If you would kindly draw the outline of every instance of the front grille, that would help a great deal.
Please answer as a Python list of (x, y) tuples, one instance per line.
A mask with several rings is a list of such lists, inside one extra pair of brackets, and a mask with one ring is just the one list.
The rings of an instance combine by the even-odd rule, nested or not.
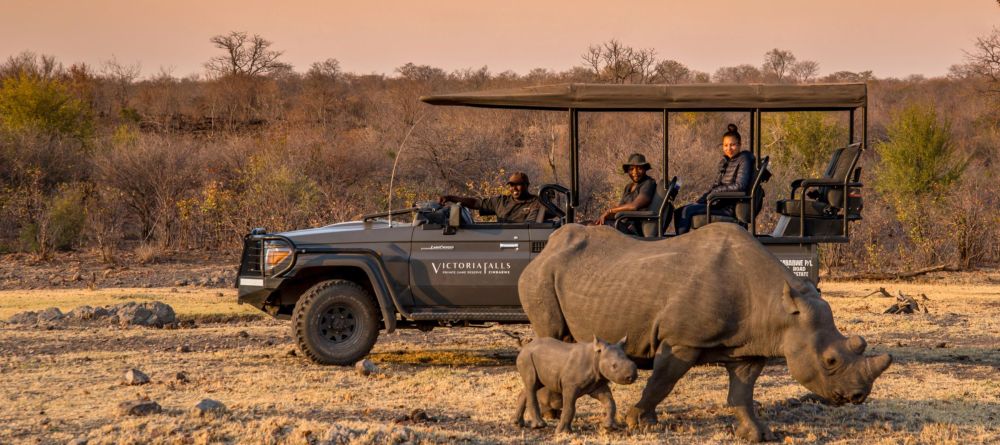
[(542, 251), (546, 244), (546, 241), (535, 241), (531, 242), (531, 252), (534, 253), (538, 253)]
[(240, 276), (263, 276), (261, 265), (262, 245), (263, 241), (258, 239), (246, 239), (243, 254), (241, 261)]

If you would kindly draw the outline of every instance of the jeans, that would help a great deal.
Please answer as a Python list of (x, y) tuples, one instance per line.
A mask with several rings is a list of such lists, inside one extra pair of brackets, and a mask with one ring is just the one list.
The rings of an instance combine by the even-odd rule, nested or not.
[[(687, 233), (691, 228), (691, 222), (694, 216), (699, 214), (704, 215), (706, 212), (707, 204), (696, 203), (687, 205), (677, 209), (674, 214), (674, 225), (677, 235)], [(734, 212), (733, 207), (713, 207), (712, 215), (725, 216), (733, 216)]]

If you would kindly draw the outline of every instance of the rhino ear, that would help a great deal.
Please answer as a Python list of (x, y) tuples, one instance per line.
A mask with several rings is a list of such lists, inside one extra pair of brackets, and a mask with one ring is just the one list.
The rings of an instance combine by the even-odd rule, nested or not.
[(796, 301), (799, 297), (797, 293), (791, 287), (786, 281), (785, 281), (782, 298), (782, 305), (784, 309), (788, 314), (795, 315), (799, 314), (800, 310)]
[(617, 342), (617, 345), (623, 347), (626, 345), (628, 337), (627, 338), (627, 333), (622, 339)]

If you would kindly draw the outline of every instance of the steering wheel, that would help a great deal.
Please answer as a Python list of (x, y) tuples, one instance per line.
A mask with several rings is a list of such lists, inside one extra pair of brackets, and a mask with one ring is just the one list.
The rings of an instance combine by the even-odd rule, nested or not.
[(540, 186), (538, 194), (538, 200), (548, 212), (554, 215), (558, 220), (558, 225), (560, 225), (565, 221), (565, 217), (567, 212), (565, 208), (560, 208), (557, 204), (553, 202), (557, 193), (563, 195), (564, 201), (568, 206), (569, 200), (569, 190), (564, 186), (557, 184), (544, 184)]
[[(424, 223), (446, 225), (449, 221), (451, 206), (443, 206), (435, 201), (428, 201), (415, 205), (420, 208), (417, 212), (417, 221)], [(470, 210), (464, 206), (458, 205), (460, 209), (460, 225), (464, 226), (473, 224), (475, 223), (472, 217)]]

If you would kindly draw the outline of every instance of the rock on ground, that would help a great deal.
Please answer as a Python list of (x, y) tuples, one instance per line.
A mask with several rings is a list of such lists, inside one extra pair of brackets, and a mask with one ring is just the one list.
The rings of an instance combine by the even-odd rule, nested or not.
[(146, 384), (150, 382), (150, 378), (145, 374), (141, 371), (133, 368), (126, 372), (125, 377), (125, 383), (129, 385), (141, 385)]
[(162, 327), (167, 324), (171, 324), (176, 322), (176, 315), (172, 307), (161, 302), (155, 301), (150, 302), (129, 302), (116, 305), (111, 308), (117, 316), (119, 325), (124, 326), (132, 325)]
[(31, 325), (36, 324), (38, 320), (38, 313), (33, 311), (26, 311), (24, 312), (16, 313), (8, 319), (8, 323), (12, 324), (16, 324)]
[(193, 409), (193, 413), (200, 417), (220, 415), (227, 413), (229, 411), (224, 404), (216, 400), (210, 399), (202, 399)]
[(42, 325), (48, 327), (58, 324), (67, 324), (78, 323), (89, 325), (97, 322), (112, 323), (123, 327), (132, 326), (162, 327), (177, 324), (176, 314), (171, 306), (157, 301), (148, 302), (128, 302), (106, 307), (93, 307), (86, 305), (80, 306), (64, 314), (58, 308), (52, 307), (39, 312), (28, 311), (15, 314), (8, 319), (8, 323), (20, 325)]
[(356, 363), (355, 368), (358, 373), (363, 376), (367, 376), (380, 373), (380, 370), (374, 363), (367, 359), (365, 359)]
[(143, 416), (156, 413), (160, 413), (162, 409), (160, 405), (154, 401), (149, 400), (123, 401), (119, 406), (119, 414), (123, 416)]
[(39, 322), (53, 322), (61, 319), (65, 316), (58, 308), (54, 307), (49, 308), (45, 309), (38, 313), (37, 318)]

